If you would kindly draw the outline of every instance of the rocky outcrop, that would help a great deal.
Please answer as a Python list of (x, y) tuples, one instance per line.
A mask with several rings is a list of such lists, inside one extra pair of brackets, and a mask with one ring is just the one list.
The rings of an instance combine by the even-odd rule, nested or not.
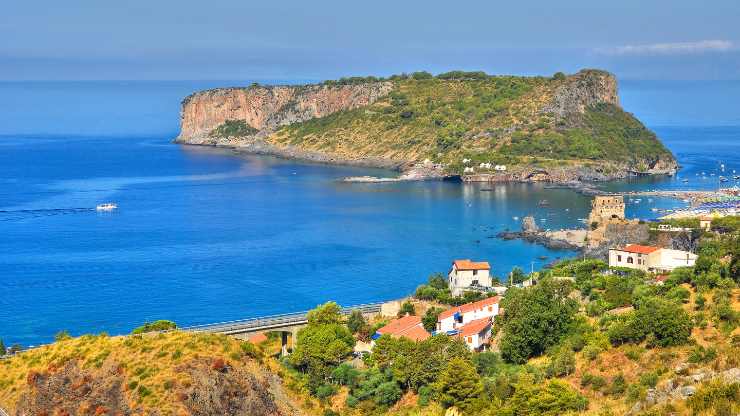
[(181, 114), (181, 131), (176, 141), (183, 143), (207, 144), (212, 140), (209, 136), (212, 131), (228, 120), (242, 120), (263, 135), (281, 126), (329, 115), (337, 111), (352, 109), (370, 104), (388, 93), (393, 86), (389, 81), (354, 85), (254, 86), (246, 88), (225, 88), (202, 91), (191, 95), (183, 100)]
[(735, 367), (719, 372), (714, 371), (710, 369), (699, 369), (689, 372), (687, 364), (680, 367), (682, 368), (676, 370), (677, 377), (671, 378), (661, 385), (647, 391), (645, 399), (634, 404), (627, 415), (636, 415), (643, 411), (657, 405), (661, 405), (672, 401), (681, 400), (685, 400), (694, 395), (701, 383), (716, 380), (724, 384), (733, 384), (740, 383), (740, 368)]
[(603, 103), (619, 106), (617, 80), (613, 75), (605, 71), (597, 70), (582, 70), (575, 75), (566, 79), (563, 84), (557, 88), (551, 102), (543, 108), (542, 113), (552, 113), (562, 118), (575, 114), (583, 114), (588, 107)]

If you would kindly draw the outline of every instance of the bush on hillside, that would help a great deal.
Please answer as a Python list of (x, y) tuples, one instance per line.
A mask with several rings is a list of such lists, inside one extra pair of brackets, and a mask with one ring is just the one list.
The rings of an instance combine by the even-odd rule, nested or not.
[(173, 322), (168, 320), (158, 320), (150, 323), (146, 323), (143, 325), (134, 329), (132, 332), (133, 335), (141, 334), (149, 332), (166, 331), (176, 329), (177, 325)]

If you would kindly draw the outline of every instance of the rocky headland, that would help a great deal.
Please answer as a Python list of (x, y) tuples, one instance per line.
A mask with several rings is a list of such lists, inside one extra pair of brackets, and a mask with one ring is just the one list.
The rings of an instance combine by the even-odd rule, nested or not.
[(381, 79), (373, 78), (353, 78), (301, 86), (263, 86), (255, 84), (245, 88), (222, 88), (195, 93), (182, 101), (181, 131), (175, 142), (185, 144), (231, 147), (240, 152), (271, 155), (314, 162), (384, 168), (400, 171), (402, 181), (451, 177), (473, 182), (542, 182), (569, 184), (616, 179), (637, 175), (672, 174), (678, 169), (675, 159), (654, 134), (620, 107), (616, 79), (612, 74), (597, 70), (585, 70), (569, 76), (558, 74), (550, 78), (501, 76), (455, 71), (435, 76), (424, 72)]

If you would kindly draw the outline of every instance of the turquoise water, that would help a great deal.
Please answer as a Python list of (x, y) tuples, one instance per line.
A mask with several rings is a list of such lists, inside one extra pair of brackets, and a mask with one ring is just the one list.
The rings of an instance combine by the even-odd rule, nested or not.
[[(504, 242), (491, 237), (501, 230), (520, 227), (516, 218), (533, 213), (544, 228), (573, 227), (587, 214), (589, 199), (567, 190), (545, 188), (539, 185), (507, 185), (494, 187), (447, 182), (349, 184), (338, 181), (345, 176), (390, 174), (384, 171), (297, 163), (268, 157), (238, 156), (228, 151), (170, 144), (178, 132), (179, 100), (192, 91), (212, 86), (238, 84), (219, 82), (40, 82), (32, 83), (0, 83), (0, 235), (0, 337), (7, 343), (36, 344), (49, 341), (57, 331), (124, 333), (146, 320), (171, 319), (183, 326), (307, 309), (332, 298), (345, 305), (390, 299), (408, 294), (432, 272), (445, 271), (453, 258), (485, 259), (492, 263), (495, 275), (502, 276), (516, 265), (528, 270), (573, 253), (553, 251), (518, 241)], [(712, 116), (710, 108), (696, 108), (699, 118), (671, 123), (671, 114), (691, 114), (675, 97), (682, 84), (661, 90), (659, 83), (623, 85), (623, 104), (653, 126), (686, 167), (681, 175), (717, 166), (718, 156), (730, 167), (738, 166), (738, 129), (730, 112)], [(674, 178), (608, 184), (615, 189), (687, 187)], [(686, 99), (704, 94), (728, 95), (737, 104), (740, 84), (710, 85), (709, 92), (687, 88)], [(118, 202), (119, 211), (98, 214), (91, 208), (106, 201)], [(628, 206), (628, 215), (646, 217), (653, 215), (646, 204)], [(682, 203), (657, 199), (654, 206), (673, 207)], [(548, 199), (550, 208), (537, 207), (540, 199)], [(711, 183), (688, 184), (711, 188)]]

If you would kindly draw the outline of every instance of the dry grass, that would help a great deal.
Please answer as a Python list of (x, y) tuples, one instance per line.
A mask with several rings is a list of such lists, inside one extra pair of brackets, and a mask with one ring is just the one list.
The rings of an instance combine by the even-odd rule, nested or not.
[(105, 364), (115, 363), (122, 368), (126, 387), (125, 394), (131, 408), (157, 409), (163, 414), (179, 414), (183, 411), (174, 393), (177, 387), (188, 387), (192, 381), (187, 373), (178, 371), (178, 366), (194, 359), (209, 357), (222, 358), (230, 365), (254, 370), (258, 363), (246, 358), (241, 348), (243, 342), (221, 335), (172, 332), (170, 333), (140, 336), (112, 337), (104, 335), (93, 336), (89, 335), (63, 341), (21, 353), (9, 359), (0, 361), (0, 404), (12, 414), (22, 393), (28, 389), (27, 377), (30, 372), (51, 373), (62, 367), (65, 362), (76, 359), (81, 367), (94, 373)]

